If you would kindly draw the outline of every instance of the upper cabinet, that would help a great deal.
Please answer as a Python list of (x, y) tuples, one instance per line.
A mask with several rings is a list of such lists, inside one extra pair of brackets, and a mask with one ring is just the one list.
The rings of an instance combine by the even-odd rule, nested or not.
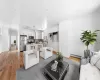
[(42, 31), (38, 30), (36, 32), (36, 39), (42, 39)]
[(24, 35), (31, 36), (35, 36), (35, 31), (26, 29), (22, 29), (20, 32), (20, 35)]

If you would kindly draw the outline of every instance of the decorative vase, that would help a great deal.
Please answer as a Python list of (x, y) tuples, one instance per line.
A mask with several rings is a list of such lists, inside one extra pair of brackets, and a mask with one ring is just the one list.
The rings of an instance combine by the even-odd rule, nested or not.
[(56, 72), (57, 70), (57, 68), (58, 62), (55, 60), (51, 67), (51, 70)]
[(90, 57), (90, 50), (84, 50), (84, 57), (86, 58)]

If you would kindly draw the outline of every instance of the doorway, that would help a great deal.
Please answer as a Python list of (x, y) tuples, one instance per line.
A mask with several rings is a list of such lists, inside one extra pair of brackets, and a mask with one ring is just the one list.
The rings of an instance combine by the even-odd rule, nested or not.
[(11, 51), (13, 51), (18, 49), (18, 34), (17, 30), (9, 29), (9, 35), (10, 39), (9, 37), (10, 41), (9, 39), (10, 43), (9, 41), (10, 44), (9, 49)]

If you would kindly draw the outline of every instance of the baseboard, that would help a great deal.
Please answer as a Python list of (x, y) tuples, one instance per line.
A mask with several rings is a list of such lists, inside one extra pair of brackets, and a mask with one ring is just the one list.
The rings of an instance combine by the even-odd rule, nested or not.
[(70, 55), (71, 57), (75, 57), (80, 59), (81, 57), (81, 56), (73, 54)]

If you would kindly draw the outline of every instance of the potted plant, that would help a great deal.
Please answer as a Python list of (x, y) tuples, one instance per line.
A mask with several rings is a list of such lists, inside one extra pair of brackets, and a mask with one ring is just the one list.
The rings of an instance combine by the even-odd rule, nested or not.
[(14, 40), (14, 44), (16, 45), (16, 40)]
[(90, 50), (88, 48), (90, 44), (93, 45), (96, 41), (97, 36), (97, 32), (100, 31), (100, 30), (96, 30), (92, 32), (93, 31), (87, 30), (85, 31), (84, 31), (80, 34), (82, 34), (81, 38), (80, 38), (82, 42), (86, 45), (87, 48), (84, 52), (85, 57), (88, 57), (90, 54)]
[(63, 56), (61, 52), (57, 52), (57, 56), (56, 60), (59, 62), (61, 62), (63, 60)]
[(62, 60), (63, 62), (63, 56), (61, 52), (57, 52), (56, 62), (57, 60), (58, 63), (58, 65), (61, 69), (63, 65)]

